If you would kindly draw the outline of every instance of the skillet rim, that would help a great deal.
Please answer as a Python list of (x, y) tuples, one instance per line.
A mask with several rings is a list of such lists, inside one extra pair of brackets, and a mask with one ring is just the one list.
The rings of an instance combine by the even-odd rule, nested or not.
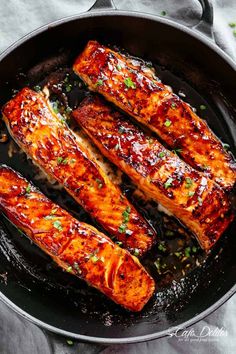
[[(210, 49), (220, 56), (232, 69), (236, 71), (236, 64), (231, 57), (215, 44), (214, 41), (199, 31), (176, 22), (156, 15), (151, 15), (143, 12), (109, 9), (88, 12), (84, 12), (80, 14), (67, 16), (49, 23), (29, 32), (4, 50), (0, 55), (0, 62), (9, 55), (9, 54), (28, 40), (50, 29), (61, 25), (68, 22), (85, 18), (105, 16), (122, 16), (140, 18), (158, 22), (178, 30), (184, 32), (205, 44)], [(6, 296), (0, 291), (0, 300), (15, 312), (32, 323), (37, 325), (41, 328), (62, 336), (97, 344), (123, 344), (143, 342), (160, 338), (165, 337), (177, 329), (182, 330), (198, 322), (213, 312), (233, 296), (236, 292), (236, 282), (235, 285), (225, 293), (222, 297), (201, 313), (182, 323), (178, 326), (174, 326), (159, 332), (147, 335), (121, 338), (106, 338), (83, 335), (67, 331), (48, 324), (31, 315), (16, 305)]]

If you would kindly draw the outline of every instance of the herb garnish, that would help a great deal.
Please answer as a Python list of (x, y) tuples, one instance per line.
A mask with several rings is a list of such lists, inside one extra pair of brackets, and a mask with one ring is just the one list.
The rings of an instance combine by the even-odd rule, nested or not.
[(190, 191), (188, 193), (188, 197), (192, 197), (195, 193), (196, 192)]
[(116, 241), (116, 243), (118, 246), (122, 246), (124, 244), (120, 241)]
[(98, 81), (97, 79), (96, 86), (100, 86), (103, 85), (103, 80), (99, 79)]
[(72, 346), (74, 344), (72, 340), (68, 340), (66, 341), (69, 346)]
[(170, 177), (170, 178), (167, 179), (167, 180), (164, 184), (165, 189), (167, 189), (172, 186), (172, 181), (173, 183), (174, 179)]
[(192, 184), (193, 186), (193, 181), (190, 177), (186, 177), (185, 182), (186, 180), (185, 188), (187, 188), (187, 189), (191, 188)]
[(185, 257), (189, 258), (190, 256), (191, 248), (190, 247), (186, 247), (184, 253), (185, 251)]
[(57, 159), (57, 163), (60, 164), (64, 164), (64, 165), (68, 163), (68, 158), (63, 159), (63, 157), (58, 157)]
[(167, 154), (165, 153), (167, 152), (163, 151), (159, 153), (158, 156), (158, 157), (162, 158)]
[(165, 234), (167, 237), (171, 237), (174, 236), (174, 232), (171, 230), (166, 230)]
[(139, 256), (140, 252), (139, 249), (135, 248), (133, 253), (135, 256)]
[(130, 216), (131, 208), (130, 206), (127, 206), (125, 210), (122, 214), (123, 218), (123, 221), (121, 225), (119, 226), (118, 231), (121, 233), (125, 233)]
[(136, 85), (129, 76), (128, 78), (125, 78), (124, 81), (125, 85), (129, 88), (136, 89)]
[(101, 180), (97, 178), (96, 177), (96, 181), (98, 185), (98, 187), (100, 190), (103, 186), (103, 184)]
[(37, 92), (38, 92), (42, 89), (41, 88), (39, 85), (35, 85), (37, 86), (34, 86), (34, 90)]
[(224, 149), (227, 151), (229, 150), (230, 146), (229, 144), (224, 143), (222, 144)]
[(158, 246), (158, 250), (164, 252), (167, 250), (167, 249), (164, 242), (160, 242)]
[(203, 202), (202, 198), (198, 197), (198, 202), (201, 207)]
[(172, 102), (171, 104), (171, 108), (174, 109), (177, 107), (176, 103)]
[(173, 123), (168, 119), (167, 119), (164, 124), (167, 128), (168, 127)]
[(64, 230), (63, 229), (60, 221), (59, 220), (55, 220), (57, 221), (53, 222), (53, 226), (60, 231)]
[(202, 110), (206, 110), (206, 106), (204, 105), (200, 105), (200, 109)]
[(236, 27), (236, 23), (232, 22), (230, 24), (229, 22), (229, 27), (234, 28)]
[(182, 152), (182, 149), (180, 148), (176, 148), (178, 149), (174, 149), (171, 151), (177, 155)]
[(66, 270), (66, 271), (70, 273), (70, 271), (71, 273), (73, 269), (72, 266), (68, 266)]
[(31, 192), (31, 186), (29, 183), (25, 189), (27, 195), (28, 194)]
[(116, 67), (119, 72), (122, 68), (120, 64), (116, 64), (118, 65)]

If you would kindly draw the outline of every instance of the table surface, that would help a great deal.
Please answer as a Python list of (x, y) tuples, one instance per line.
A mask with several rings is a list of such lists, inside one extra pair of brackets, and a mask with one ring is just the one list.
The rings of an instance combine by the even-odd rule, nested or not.
[[(46, 332), (16, 314), (4, 304), (0, 302), (0, 354), (47, 354), (86, 353), (91, 354), (100, 353), (107, 354), (116, 353), (125, 354), (184, 353), (200, 353), (229, 354), (236, 353), (236, 296), (233, 296), (230, 300), (206, 318), (190, 328), (198, 333), (203, 329), (224, 329), (225, 336), (209, 337), (203, 342), (192, 342), (187, 339), (184, 343), (174, 336), (144, 343), (125, 345), (104, 346), (80, 343), (73, 341), (72, 345), (67, 344), (67, 339)], [(27, 0), (10, 0), (6, 1), (0, 0), (0, 52), (24, 35), (42, 25), (66, 16), (86, 11), (93, 5), (94, 0), (39, 0), (35, 1)], [(167, 12), (166, 16), (189, 26), (197, 23), (201, 14), (201, 8), (197, 0), (114, 0), (116, 7), (120, 9), (136, 10), (154, 14), (161, 14), (162, 10)], [(214, 0), (214, 26), (215, 40), (232, 58), (236, 60), (236, 39), (227, 23), (236, 21), (236, 0)]]

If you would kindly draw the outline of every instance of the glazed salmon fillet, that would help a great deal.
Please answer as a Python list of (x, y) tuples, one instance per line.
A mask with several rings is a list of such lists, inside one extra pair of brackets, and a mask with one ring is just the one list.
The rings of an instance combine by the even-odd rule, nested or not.
[(189, 164), (197, 170), (204, 172), (227, 190), (233, 189), (236, 179), (236, 165), (231, 155), (225, 151), (223, 145), (210, 129), (205, 121), (199, 118), (193, 111), (190, 106), (173, 93), (169, 87), (161, 83), (151, 70), (146, 67), (141, 61), (135, 60), (102, 45), (95, 41), (89, 41), (86, 47), (76, 60), (73, 67), (74, 71), (88, 86), (90, 90), (97, 91), (114, 104), (156, 133), (169, 148), (178, 150), (185, 162)]
[(181, 160), (175, 153), (171, 152), (165, 148), (153, 137), (145, 133), (139, 128), (129, 121), (123, 115), (112, 108), (99, 97), (91, 97), (85, 99), (77, 109), (73, 113), (74, 118), (86, 132), (102, 153), (130, 177), (139, 187), (142, 190), (153, 199), (160, 203), (172, 213), (195, 234), (201, 246), (204, 250), (209, 250), (216, 242), (227, 227), (233, 218), (228, 198), (223, 189), (216, 183)]
[(83, 143), (79, 140), (77, 135), (58, 117), (42, 94), (35, 92), (28, 88), (24, 88), (11, 100), (5, 105), (2, 111), (4, 119), (11, 135), (31, 159), (48, 175), (58, 181), (77, 202), (83, 206), (85, 210), (91, 214), (97, 222), (101, 224), (105, 230), (122, 242), (123, 246), (136, 255), (142, 256), (145, 252), (151, 248), (156, 238), (155, 232), (147, 222), (136, 210), (122, 193), (120, 189), (113, 183), (101, 166), (97, 164), (91, 153)]
[(132, 311), (140, 311), (153, 294), (155, 287), (154, 281), (146, 271), (137, 258), (133, 256), (127, 251), (114, 244), (108, 237), (91, 226), (85, 223), (80, 222), (60, 207), (52, 202), (17, 172), (6, 166), (0, 166), (0, 208), (13, 224), (24, 231), (24, 233), (44, 251), (51, 256), (56, 263), (62, 268), (68, 272), (79, 277), (87, 282), (92, 286), (96, 288), (118, 304)]

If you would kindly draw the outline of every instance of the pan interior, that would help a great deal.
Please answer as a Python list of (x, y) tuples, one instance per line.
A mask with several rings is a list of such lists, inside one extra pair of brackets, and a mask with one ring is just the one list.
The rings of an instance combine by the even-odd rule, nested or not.
[[(97, 291), (87, 286), (84, 282), (64, 273), (39, 249), (34, 245), (1, 215), (0, 220), (0, 289), (5, 296), (20, 308), (34, 317), (49, 325), (75, 334), (103, 338), (124, 338), (144, 336), (164, 331), (173, 326), (177, 326), (209, 308), (235, 285), (236, 263), (236, 244), (234, 236), (235, 224), (232, 224), (215, 248), (207, 257), (199, 252), (200, 266), (194, 266), (184, 275), (179, 274), (174, 277), (161, 277), (149, 263), (149, 256), (143, 260), (157, 281), (157, 290), (153, 298), (140, 314), (132, 314), (120, 308)], [(236, 93), (232, 83), (236, 80), (236, 73), (227, 63), (204, 44), (186, 33), (150, 19), (125, 15), (96, 16), (85, 17), (60, 24), (28, 40), (3, 59), (0, 64), (0, 105), (4, 104), (13, 95), (13, 90), (17, 90), (26, 85), (34, 86), (45, 81), (54, 72), (60, 69), (68, 71), (74, 59), (89, 39), (94, 39), (123, 48), (133, 55), (141, 57), (153, 63), (158, 74), (164, 83), (170, 85), (176, 93), (185, 94), (184, 99), (193, 106), (208, 123), (215, 133), (226, 143), (230, 145), (231, 151), (235, 154), (236, 143), (234, 139), (236, 115), (232, 100)], [(34, 166), (23, 153), (15, 153), (9, 158), (10, 139), (8, 143), (0, 144), (0, 163), (4, 163), (12, 167), (34, 182), (47, 196), (66, 209), (81, 220), (94, 224), (93, 220), (62, 190), (55, 190), (43, 179), (39, 179)], [(150, 217), (161, 238), (164, 237), (163, 215), (158, 212)], [(83, 87), (68, 95), (71, 105), (77, 105), (87, 93)], [(122, 187), (130, 194), (129, 181), (125, 180)], [(158, 256), (159, 252), (156, 248), (150, 256), (152, 261)], [(203, 105), (207, 108), (202, 111), (198, 109)], [(190, 246), (195, 245), (195, 241), (190, 240)]]

